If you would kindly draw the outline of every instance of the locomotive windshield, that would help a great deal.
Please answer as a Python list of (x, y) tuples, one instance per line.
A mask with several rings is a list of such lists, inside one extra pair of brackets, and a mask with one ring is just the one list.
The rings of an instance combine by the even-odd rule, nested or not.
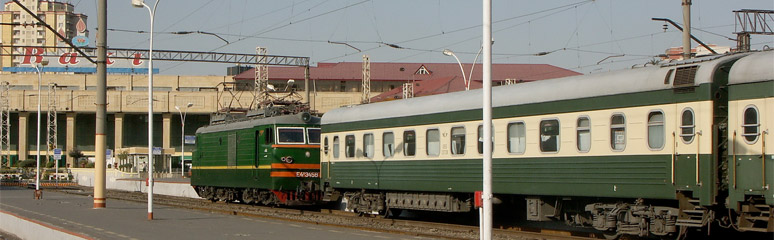
[[(277, 128), (278, 136), (278, 143), (285, 144), (301, 144), (305, 143), (304, 133), (304, 129), (302, 128)], [(319, 136), (318, 138), (318, 143), (319, 141)]]
[(307, 131), (307, 133), (309, 144), (320, 144), (320, 142), (321, 130), (318, 128), (308, 128)]

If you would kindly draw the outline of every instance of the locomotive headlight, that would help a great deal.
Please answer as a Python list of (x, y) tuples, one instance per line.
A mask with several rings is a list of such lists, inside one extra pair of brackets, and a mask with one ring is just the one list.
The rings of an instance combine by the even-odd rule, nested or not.
[(305, 154), (305, 155), (308, 159), (311, 155), (309, 151), (306, 151)]

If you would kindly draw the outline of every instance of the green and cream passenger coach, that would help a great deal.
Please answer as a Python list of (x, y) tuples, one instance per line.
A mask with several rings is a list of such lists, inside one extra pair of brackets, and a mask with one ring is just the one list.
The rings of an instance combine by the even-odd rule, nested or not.
[[(754, 218), (747, 226), (752, 230), (772, 231), (771, 211), (772, 193), (768, 186), (774, 179), (770, 151), (763, 146), (771, 139), (766, 127), (773, 119), (765, 115), (773, 112), (772, 51), (713, 56), (632, 69), (495, 87), (493, 91), (493, 185), (496, 201), (520, 210), (511, 212), (496, 211), (501, 215), (514, 215), (532, 221), (563, 221), (573, 225), (589, 226), (611, 234), (655, 235), (660, 236), (677, 234), (680, 227), (703, 227), (729, 214), (726, 199), (734, 201), (730, 217), (737, 223)], [(481, 90), (460, 92), (340, 108), (327, 113), (322, 117), (321, 177), (332, 198), (340, 197), (347, 210), (368, 213), (388, 213), (403, 209), (448, 212), (467, 212), (473, 210), (474, 192), (482, 189), (482, 155)], [(744, 212), (751, 205), (763, 209), (755, 213)], [(748, 195), (762, 200), (747, 204)], [(733, 154), (737, 168), (728, 167)], [(746, 112), (755, 110), (755, 119)], [(735, 186), (727, 186), (732, 176)], [(738, 69), (740, 74), (728, 74)]]

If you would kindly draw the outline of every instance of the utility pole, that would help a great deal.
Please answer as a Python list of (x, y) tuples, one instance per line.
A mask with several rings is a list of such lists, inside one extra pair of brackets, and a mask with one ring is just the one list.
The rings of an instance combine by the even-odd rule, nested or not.
[(0, 165), (1, 167), (4, 160), (8, 167), (11, 167), (10, 148), (10, 114), (9, 91), (10, 86), (8, 82), (4, 81), (0, 83)]
[[(56, 83), (49, 83), (48, 95), (47, 128), (48, 126), (47, 135), (47, 158), (50, 162), (54, 157), (53, 149), (57, 148), (57, 112), (58, 98), (56, 92), (57, 87)], [(55, 174), (58, 184), (58, 169), (59, 161), (57, 158), (55, 161)]]
[(264, 108), (269, 99), (268, 86), (268, 71), (267, 58), (266, 54), (267, 52), (266, 48), (256, 47), (257, 62), (255, 66), (254, 85), (255, 83), (255, 100), (257, 108)]
[(370, 57), (367, 55), (363, 55), (362, 74), (362, 96), (361, 103), (364, 104), (370, 103), (370, 80), (371, 76), (370, 71)]
[[(106, 74), (107, 44), (107, 0), (99, 0), (97, 13), (98, 17), (98, 28), (96, 44), (97, 48), (97, 77), (96, 108), (95, 150), (95, 172), (94, 195), (94, 209), (106, 208), (105, 188), (106, 189), (106, 119), (106, 84), (107, 78)], [(153, 86), (148, 86), (151, 90)], [(148, 102), (153, 102), (150, 98)]]
[(691, 58), (691, 15), (690, 8), (692, 4), (690, 0), (682, 0), (683, 16), (684, 28), (682, 32), (683, 34), (683, 57), (685, 61)]
[(750, 34), (769, 35), (774, 35), (774, 31), (767, 20), (774, 19), (774, 10), (743, 9), (741, 10), (733, 11), (735, 14), (735, 34), (737, 34), (737, 49), (740, 51), (750, 51)]

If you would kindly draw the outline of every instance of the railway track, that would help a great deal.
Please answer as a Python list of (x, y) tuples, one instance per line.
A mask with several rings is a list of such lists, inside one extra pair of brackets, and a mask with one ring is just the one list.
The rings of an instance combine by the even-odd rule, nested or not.
[[(280, 208), (265, 206), (248, 205), (237, 203), (211, 202), (207, 200), (160, 195), (154, 195), (154, 203), (173, 207), (177, 207), (224, 214), (292, 221), (372, 231), (395, 233), (429, 238), (448, 239), (477, 239), (479, 235), (478, 226), (474, 226), (458, 224), (430, 222), (406, 219), (390, 219), (379, 216), (359, 216), (352, 213), (335, 210), (315, 208)], [(598, 239), (602, 237), (589, 233), (581, 233), (541, 229), (522, 228), (511, 226), (500, 226), (492, 232), (495, 239), (521, 239), (525, 240), (538, 239), (544, 240), (559, 239)], [(147, 197), (146, 193), (107, 190), (106, 197), (111, 199), (141, 202), (147, 202)], [(51, 189), (62, 192), (88, 196), (92, 195), (92, 188), (86, 187), (73, 187), (65, 189)]]

